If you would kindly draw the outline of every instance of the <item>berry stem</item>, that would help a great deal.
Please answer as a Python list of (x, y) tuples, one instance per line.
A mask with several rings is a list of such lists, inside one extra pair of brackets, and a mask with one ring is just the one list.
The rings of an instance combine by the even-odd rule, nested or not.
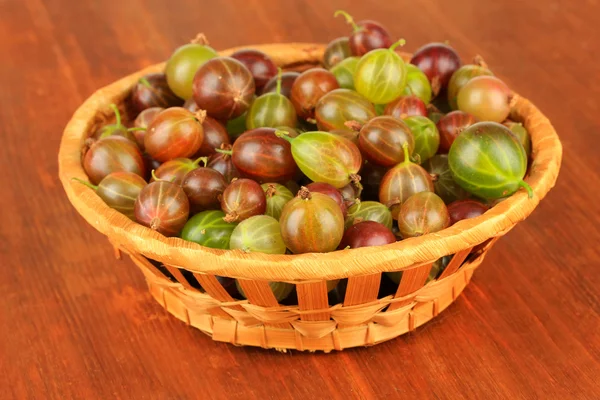
[(80, 183), (90, 188), (95, 191), (99, 190), (98, 189), (98, 186), (94, 185), (90, 183), (75, 177), (71, 178), (71, 179)]
[(360, 183), (361, 179), (360, 175), (356, 174), (350, 174), (350, 183), (355, 189), (356, 197), (359, 198), (362, 193), (363, 187), (364, 186)]
[(406, 40), (402, 38), (390, 46), (389, 50), (391, 51), (395, 50), (395, 48), (399, 46), (401, 47), (405, 45), (406, 44)]
[(408, 143), (404, 143), (402, 146), (403, 150), (404, 158), (403, 164), (408, 164), (413, 162), (410, 159), (410, 154), (409, 147)]
[(117, 106), (113, 103), (114, 104), (110, 104), (110, 107), (114, 112), (116, 119), (116, 125), (118, 126), (122, 126), (120, 112)]
[(354, 32), (358, 32), (361, 28), (356, 24), (353, 18), (350, 14), (345, 11), (341, 10), (337, 10), (334, 14), (334, 18), (340, 16), (338, 15), (342, 15), (345, 19), (347, 23), (351, 25)]
[(143, 127), (131, 127), (133, 128), (128, 128), (127, 130), (128, 132), (139, 131), (147, 131), (147, 128)]
[(215, 149), (215, 151), (219, 153), (224, 154), (231, 156), (232, 156), (233, 153), (232, 150), (219, 149)]
[[(205, 168), (208, 162), (208, 157), (200, 157), (195, 160), (194, 159), (193, 165), (197, 167), (200, 163), (201, 162), (203, 162)], [(217, 148), (216, 150), (218, 150)]]
[(156, 176), (154, 168), (151, 172), (151, 176), (155, 181), (159, 181), (160, 179)]
[(294, 138), (292, 138), (289, 136), (289, 132), (282, 130), (277, 129), (274, 133), (276, 136), (284, 139), (291, 143), (293, 142)]
[(152, 88), (150, 83), (149, 82), (145, 77), (141, 77), (139, 80), (139, 84), (140, 83), (147, 88), (151, 89)]
[(273, 197), (276, 193), (276, 186), (273, 184), (268, 184), (267, 190), (265, 192), (265, 196), (269, 198)]
[(281, 95), (282, 77), (282, 68), (280, 67), (278, 67), (277, 84), (276, 89), (276, 93), (279, 95)]
[(195, 38), (190, 41), (190, 43), (194, 44), (198, 44), (208, 46), (209, 44), (207, 37), (203, 34), (205, 33), (198, 33)]
[(525, 189), (527, 192), (530, 199), (533, 198), (534, 194), (533, 190), (530, 185), (523, 180), (522, 179), (519, 183), (519, 186)]

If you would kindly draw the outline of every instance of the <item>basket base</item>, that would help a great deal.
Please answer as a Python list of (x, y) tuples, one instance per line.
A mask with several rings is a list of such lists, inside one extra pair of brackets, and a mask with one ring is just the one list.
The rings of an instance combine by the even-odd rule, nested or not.
[[(149, 269), (146, 261), (132, 255), (133, 261), (140, 267), (146, 276), (150, 291), (155, 300), (174, 316), (187, 324), (197, 328), (217, 341), (227, 342), (239, 346), (245, 345), (285, 351), (289, 349), (315, 351), (320, 350), (326, 352), (354, 347), (374, 345), (394, 338), (411, 331), (431, 320), (450, 305), (464, 289), (469, 282), (474, 271), (484, 259), (483, 255), (463, 265), (453, 274), (439, 281), (433, 282), (425, 286), (412, 303), (392, 311), (378, 313), (369, 321), (361, 325), (346, 327), (338, 327), (336, 321), (323, 321), (324, 324), (330, 323), (330, 329), (325, 328), (327, 333), (319, 337), (308, 337), (300, 333), (302, 329), (285, 328), (266, 324), (254, 318), (238, 318), (235, 312), (230, 313), (235, 318), (219, 316), (221, 310), (231, 306), (230, 311), (240, 304), (232, 305), (212, 303), (207, 305), (204, 301), (193, 301), (190, 305), (190, 290), (162, 277), (158, 277)], [(377, 318), (382, 314), (386, 318)], [(197, 293), (195, 299), (200, 300)]]

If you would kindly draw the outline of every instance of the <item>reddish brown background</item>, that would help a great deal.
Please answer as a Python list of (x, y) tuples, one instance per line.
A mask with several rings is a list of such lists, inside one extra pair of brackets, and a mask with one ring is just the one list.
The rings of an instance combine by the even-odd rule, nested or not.
[[(597, 0), (482, 1), (478, 0), (327, 1), (188, 0), (184, 1), (0, 0), (0, 358), (0, 398), (177, 398), (500, 398), (591, 399), (600, 397), (599, 234), (600, 209), (599, 104), (600, 92), (600, 8)], [(329, 354), (280, 353), (217, 343), (166, 314), (148, 295), (142, 276), (130, 261), (116, 262), (108, 242), (81, 219), (69, 204), (57, 179), (57, 153), (62, 129), (77, 106), (96, 89), (149, 64), (164, 60), (174, 48), (203, 30), (217, 49), (245, 44), (296, 41), (326, 42), (349, 31), (342, 21), (332, 19), (334, 9), (344, 8), (359, 18), (379, 19), (394, 35), (405, 37), (408, 51), (430, 40), (448, 40), (466, 59), (481, 53), (496, 73), (521, 94), (531, 99), (550, 117), (563, 140), (566, 155), (558, 186), (531, 217), (499, 242), (460, 299), (434, 321), (408, 335), (377, 346)]]

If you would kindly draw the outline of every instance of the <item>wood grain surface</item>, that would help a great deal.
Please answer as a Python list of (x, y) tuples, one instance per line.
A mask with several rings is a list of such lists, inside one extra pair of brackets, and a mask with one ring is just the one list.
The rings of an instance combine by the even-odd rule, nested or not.
[[(0, 399), (202, 399), (207, 398), (280, 399), (379, 398), (398, 399), (600, 399), (600, 273), (600, 206), (599, 107), (600, 89), (600, 3), (596, 0), (531, 0), (527, 1), (435, 0), (368, 1), (151, 0), (0, 0), (0, 346)], [(63, 127), (77, 106), (96, 89), (150, 64), (166, 59), (174, 48), (202, 30), (217, 49), (246, 44), (291, 41), (325, 42), (350, 32), (342, 20), (333, 20), (332, 13), (341, 7), (358, 17), (379, 20), (396, 36), (406, 38), (409, 52), (429, 41), (448, 40), (467, 60), (478, 53), (515, 90), (533, 101), (553, 122), (563, 141), (566, 155), (558, 185), (531, 217), (500, 241), (457, 302), (432, 322), (413, 333), (376, 346), (328, 354), (282, 353), (218, 343), (167, 314), (149, 295), (142, 276), (129, 260), (117, 262), (107, 241), (82, 220), (68, 202), (57, 177), (57, 151)]]

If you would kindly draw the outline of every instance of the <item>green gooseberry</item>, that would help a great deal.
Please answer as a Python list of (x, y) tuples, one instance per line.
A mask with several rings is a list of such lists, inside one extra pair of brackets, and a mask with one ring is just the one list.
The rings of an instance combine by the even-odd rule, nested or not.
[(402, 94), (404, 96), (414, 95), (418, 97), (426, 104), (430, 103), (432, 96), (432, 89), (429, 80), (420, 68), (412, 64), (406, 64), (407, 72), (407, 77), (406, 86)]
[(228, 223), (224, 221), (225, 213), (220, 210), (209, 210), (198, 213), (188, 220), (181, 233), (181, 238), (185, 240), (191, 241), (207, 247), (219, 249), (230, 249), (230, 238), (236, 226), (234, 223)]
[(410, 128), (414, 138), (415, 144), (413, 152), (413, 156), (419, 158), (419, 163), (422, 163), (435, 155), (438, 150), (440, 142), (440, 136), (435, 123), (428, 118), (421, 116), (410, 116), (403, 120)]
[(496, 199), (512, 195), (521, 187), (527, 190), (530, 198), (533, 197), (533, 189), (523, 180), (527, 170), (527, 156), (525, 150), (518, 139), (511, 132), (507, 127), (495, 122), (480, 122), (470, 126), (458, 135), (451, 147), (448, 156), (449, 166), (455, 180), (462, 188), (479, 197), (486, 199)]
[(531, 138), (527, 130), (522, 123), (510, 121), (504, 123), (519, 140), (523, 146), (528, 157), (529, 158), (531, 156), (532, 148)]
[(345, 229), (347, 229), (356, 223), (367, 221), (379, 222), (391, 230), (393, 222), (392, 214), (388, 207), (379, 202), (373, 201), (363, 201), (357, 200), (348, 210), (345, 222)]
[(286, 247), (283, 241), (278, 220), (268, 215), (255, 215), (239, 223), (234, 229), (231, 235), (230, 242), (230, 250), (239, 249), (245, 252), (256, 252), (270, 254), (286, 254)]
[(384, 115), (385, 110), (386, 106), (386, 104), (374, 104), (374, 106), (377, 116), (381, 116)]
[(376, 49), (369, 52), (362, 57), (357, 66), (354, 76), (354, 82), (356, 91), (373, 103), (378, 104), (386, 104), (401, 96), (406, 85), (407, 77), (407, 73), (406, 64), (398, 53), (394, 51), (395, 47), (404, 45), (405, 41), (402, 39), (395, 43), (388, 49)]
[(280, 126), (284, 126), (295, 127), (297, 123), (297, 115), (293, 104), (287, 97), (281, 94), (282, 72), (281, 68), (278, 68), (277, 84), (275, 92), (269, 92), (260, 96), (253, 101), (247, 113), (245, 125), (248, 130), (263, 127), (270, 127), (274, 128)]
[(334, 74), (339, 84), (340, 88), (355, 90), (354, 81), (354, 74), (357, 68), (360, 58), (358, 57), (348, 57), (341, 61), (330, 69), (330, 72)]
[(217, 52), (209, 46), (198, 43), (191, 43), (178, 47), (172, 54), (165, 66), (165, 73), (169, 88), (179, 97), (186, 100), (192, 97), (193, 91), (193, 79), (198, 69), (209, 60), (218, 56)]
[(285, 186), (275, 183), (266, 183), (261, 185), (266, 197), (266, 209), (265, 214), (279, 221), (284, 205), (294, 197), (293, 193)]
[(358, 184), (359, 180), (358, 173), (362, 166), (362, 157), (359, 149), (353, 142), (341, 136), (322, 131), (306, 132), (295, 138), (291, 138), (282, 131), (276, 131), (276, 135), (285, 139), (291, 143), (292, 157), (302, 172), (312, 181), (328, 183), (339, 189), (353, 182)]
[(227, 121), (226, 125), (226, 129), (231, 139), (235, 140), (242, 134), (246, 131), (246, 120), (248, 112), (246, 111), (241, 115), (233, 119)]

